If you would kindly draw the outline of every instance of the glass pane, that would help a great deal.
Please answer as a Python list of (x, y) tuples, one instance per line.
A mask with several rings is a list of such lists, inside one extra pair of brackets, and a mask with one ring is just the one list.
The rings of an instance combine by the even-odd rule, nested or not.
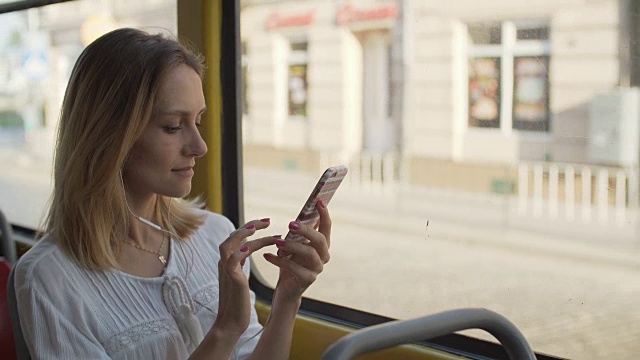
[(520, 130), (538, 130), (549, 131), (549, 92), (548, 57), (519, 57), (514, 59), (514, 83), (513, 128)]
[(502, 30), (500, 24), (481, 23), (479, 24), (470, 24), (468, 27), (468, 33), (472, 44), (482, 45), (495, 44), (501, 44), (502, 40)]
[(290, 65), (289, 68), (288, 95), (289, 102), (288, 103), (289, 115), (296, 117), (306, 117), (307, 111), (307, 64), (300, 64), (298, 65)]
[(541, 27), (539, 28), (521, 28), (517, 29), (517, 40), (549, 40), (549, 27)]
[(307, 41), (294, 41), (290, 42), (290, 49), (293, 51), (302, 51), (306, 52), (307, 50), (307, 45), (308, 45)]
[(500, 58), (477, 58), (470, 59), (469, 70), (469, 126), (476, 127), (489, 127), (496, 128), (500, 126)]
[[(502, 313), (519, 327), (537, 351), (575, 359), (633, 358), (640, 348), (634, 337), (640, 334), (640, 284), (638, 135), (640, 112), (639, 82), (624, 75), (638, 73), (638, 59), (620, 53), (621, 44), (637, 54), (638, 11), (622, 11), (619, 0), (585, 2), (521, 1), (391, 1), (336, 2), (286, 1), (246, 3), (241, 12), (242, 38), (252, 44), (249, 98), (252, 113), (243, 138), (245, 219), (272, 217), (272, 227), (263, 234), (286, 234), (288, 222), (294, 219), (325, 167), (346, 164), (350, 171), (329, 206), (333, 221), (330, 261), (306, 296), (403, 320), (454, 308), (483, 307)], [(289, 83), (288, 40), (294, 35), (308, 39), (306, 79), (306, 122), (288, 122)], [(256, 266), (273, 287), (277, 280), (278, 270), (256, 255)], [(276, 16), (286, 19), (304, 18), (307, 22), (282, 22), (268, 29), (267, 22)], [(481, 331), (468, 333), (495, 342)]]
[(72, 68), (82, 49), (89, 43), (102, 34), (118, 27), (129, 26), (139, 27), (150, 32), (167, 32), (176, 35), (176, 0), (159, 0), (140, 2), (132, 2), (121, 0), (100, 1), (96, 0), (79, 0), (0, 15), (0, 125), (0, 183), (0, 208), (11, 223), (31, 228), (37, 228), (43, 219), (45, 207), (51, 191), (53, 148), (61, 103)]

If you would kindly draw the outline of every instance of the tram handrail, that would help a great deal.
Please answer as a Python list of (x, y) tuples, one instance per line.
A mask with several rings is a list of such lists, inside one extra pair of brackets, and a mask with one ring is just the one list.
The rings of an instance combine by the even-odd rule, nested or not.
[(437, 337), (468, 329), (481, 329), (490, 333), (502, 344), (510, 359), (527, 360), (536, 360), (535, 354), (526, 339), (516, 326), (503, 316), (490, 310), (478, 308), (470, 308), (447, 311), (414, 319), (394, 321), (365, 328), (344, 337), (333, 343), (322, 356), (322, 360), (344, 360), (351, 359), (359, 355), (400, 345)]

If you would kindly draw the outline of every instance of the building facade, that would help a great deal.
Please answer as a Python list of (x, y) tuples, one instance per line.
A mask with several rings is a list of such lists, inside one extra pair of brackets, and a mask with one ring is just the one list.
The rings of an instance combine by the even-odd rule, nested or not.
[(614, 121), (594, 119), (594, 104), (604, 95), (632, 90), (619, 88), (624, 61), (620, 53), (622, 14), (619, 1), (519, 1), (451, 2), (418, 0), (384, 1), (336, 1), (246, 2), (242, 11), (242, 26), (245, 117), (246, 162), (282, 166), (303, 167), (329, 151), (345, 161), (361, 154), (398, 153), (410, 182), (437, 185), (469, 177), (477, 180), (459, 185), (465, 189), (483, 191), (498, 177), (516, 180), (515, 166), (524, 161), (547, 161), (582, 164), (626, 165), (611, 159), (605, 163), (592, 155), (595, 137), (590, 123)]

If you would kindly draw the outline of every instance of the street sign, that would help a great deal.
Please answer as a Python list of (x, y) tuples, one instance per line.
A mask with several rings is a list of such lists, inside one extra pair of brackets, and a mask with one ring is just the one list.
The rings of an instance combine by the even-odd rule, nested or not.
[(43, 80), (49, 73), (49, 60), (48, 56), (45, 51), (38, 49), (36, 50), (28, 50), (24, 56), (22, 62), (22, 70), (25, 76), (29, 79), (35, 81)]

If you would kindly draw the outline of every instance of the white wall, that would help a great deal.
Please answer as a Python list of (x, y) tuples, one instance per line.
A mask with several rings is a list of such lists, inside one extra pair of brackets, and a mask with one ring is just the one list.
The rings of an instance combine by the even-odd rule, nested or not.
[(553, 145), (553, 160), (569, 162), (587, 162), (587, 151), (589, 138), (588, 119), (589, 104), (596, 94), (607, 92), (617, 86), (619, 79), (619, 67), (618, 32), (619, 18), (617, 1), (586, 2), (573, 8), (566, 8), (555, 12), (551, 20), (552, 38), (551, 89), (552, 93), (551, 110), (555, 115), (552, 123)]
[[(347, 155), (359, 151), (362, 145), (362, 52), (359, 43), (348, 29), (334, 26), (335, 7), (331, 2), (279, 4), (249, 8), (242, 12), (242, 36), (248, 47), (249, 76), (248, 87), (250, 113), (244, 123), (246, 143), (273, 146), (284, 149), (308, 149), (337, 152)], [(288, 117), (287, 84), (289, 38), (307, 37), (308, 41), (308, 66), (307, 71), (308, 93), (306, 119), (293, 119)], [(315, 8), (315, 22), (309, 26), (267, 30), (265, 26), (267, 18), (275, 12), (284, 16), (303, 13)]]

